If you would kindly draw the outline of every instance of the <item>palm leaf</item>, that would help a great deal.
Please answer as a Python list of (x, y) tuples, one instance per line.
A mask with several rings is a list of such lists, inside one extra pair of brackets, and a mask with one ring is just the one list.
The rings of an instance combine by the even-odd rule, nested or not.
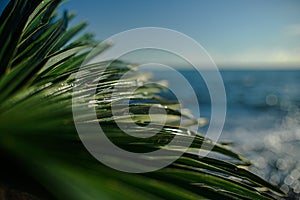
[[(124, 73), (134, 70), (132, 66), (120, 61), (113, 62), (108, 69), (104, 68), (110, 61), (84, 66), (91, 73), (87, 75), (90, 81), (87, 90), (97, 88), (96, 96), (86, 96), (86, 91), (79, 91), (76, 95), (76, 99), (92, 100), (98, 116), (98, 120), (112, 142), (125, 149), (136, 152), (147, 152), (162, 148), (171, 155), (154, 158), (167, 161), (172, 159), (172, 152), (183, 151), (192, 134), (196, 136), (188, 151), (183, 154), (181, 158), (164, 169), (146, 174), (131, 174), (119, 172), (102, 165), (92, 157), (82, 145), (75, 128), (72, 114), (72, 93), (75, 86), (73, 76), (96, 43), (89, 33), (72, 39), (86, 26), (85, 22), (67, 30), (67, 23), (74, 17), (65, 13), (59, 19), (53, 14), (60, 1), (54, 0), (36, 1), (22, 0), (11, 0), (2, 14), (0, 20), (0, 43), (1, 47), (0, 54), (1, 65), (0, 70), (0, 142), (2, 155), (15, 158), (23, 170), (58, 199), (208, 199), (268, 199), (279, 198), (285, 195), (277, 188), (246, 169), (250, 163), (247, 159), (229, 149), (224, 145), (214, 143), (199, 133), (190, 131), (189, 126), (198, 124), (198, 120), (177, 110), (178, 103), (160, 97), (159, 93), (164, 88), (157, 84), (141, 87), (133, 94), (124, 92), (117, 97), (113, 97), (114, 87), (121, 86), (125, 92), (133, 87), (143, 85), (150, 77), (146, 74), (133, 73), (125, 80), (119, 80)], [(147, 113), (152, 107), (158, 120), (162, 108), (167, 111), (167, 123), (161, 128), (160, 120), (149, 129), (128, 126), (131, 120), (142, 126), (152, 122)], [(154, 131), (159, 133), (146, 139), (127, 136), (115, 123), (122, 123), (137, 135), (147, 135)], [(108, 152), (101, 153), (118, 163), (139, 168), (148, 168), (144, 165), (138, 165), (129, 159), (116, 158)], [(197, 152), (203, 143), (207, 147), (213, 147), (211, 151), (220, 156), (199, 158)], [(133, 117), (124, 111), (122, 103), (129, 100), (134, 100), (129, 109)], [(175, 147), (168, 143), (176, 136), (180, 137), (180, 142)], [(82, 115), (82, 120), (89, 125), (91, 116)], [(73, 106), (90, 106), (84, 101)], [(179, 121), (183, 117), (186, 122), (184, 126), (180, 126)], [(113, 116), (111, 108), (113, 104), (117, 109)], [(100, 52), (105, 50), (110, 45), (104, 45)], [(141, 80), (138, 84), (137, 77)], [(14, 174), (14, 168), (10, 169)]]

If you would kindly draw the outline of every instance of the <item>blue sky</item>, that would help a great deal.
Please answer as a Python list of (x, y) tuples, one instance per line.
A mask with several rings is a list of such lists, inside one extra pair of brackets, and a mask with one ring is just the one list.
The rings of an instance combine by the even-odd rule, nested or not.
[(91, 0), (82, 1), (76, 0), (70, 0), (62, 6), (76, 12), (78, 16), (77, 20), (88, 20), (90, 25), (88, 29), (96, 34), (98, 39), (105, 39), (114, 34), (133, 28), (149, 26), (161, 27), (173, 29), (181, 32), (193, 38), (197, 41), (207, 50), (218, 66), (223, 67), (237, 66), (244, 67), (300, 67), (300, 0), (265, 0), (260, 1), (256, 0), (249, 1), (243, 0), (212, 0), (210, 1), (198, 0), (99, 0), (101, 1)]
[(218, 66), (223, 67), (237, 66), (242, 67), (296, 67), (300, 68), (300, 0), (294, 0), (214, 0), (134, 0), (69, 0), (60, 7), (60, 10), (67, 9), (78, 14), (74, 23), (84, 20), (89, 22), (88, 30), (94, 33), (98, 39), (105, 39), (114, 34), (133, 28), (149, 26), (169, 28), (183, 33), (191, 37), (197, 41), (207, 50)]

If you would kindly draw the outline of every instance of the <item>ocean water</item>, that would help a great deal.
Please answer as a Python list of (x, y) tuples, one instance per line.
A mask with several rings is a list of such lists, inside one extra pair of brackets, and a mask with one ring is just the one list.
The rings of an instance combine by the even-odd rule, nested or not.
[[(300, 70), (272, 70), (257, 71), (253, 70), (225, 70), (220, 72), (224, 83), (227, 99), (227, 111), (225, 125), (219, 140), (233, 142), (235, 150), (247, 156), (255, 165), (251, 170), (280, 187), (289, 194), (291, 198), (295, 198), (299, 199), (300, 187)], [(190, 109), (192, 113), (196, 106), (200, 106), (200, 117), (208, 118), (208, 124), (211, 114), (211, 105), (209, 92), (202, 78), (196, 71), (190, 70), (178, 70), (189, 82), (196, 94), (197, 94), (199, 105), (195, 105), (191, 103), (191, 92), (186, 86), (179, 84), (176, 80), (176, 75), (167, 71), (160, 71), (154, 72), (155, 79), (159, 80), (164, 79), (177, 87), (184, 99), (179, 100), (183, 102), (184, 107)], [(199, 130), (205, 134), (207, 126)], [(168, 98), (175, 98), (172, 94)]]

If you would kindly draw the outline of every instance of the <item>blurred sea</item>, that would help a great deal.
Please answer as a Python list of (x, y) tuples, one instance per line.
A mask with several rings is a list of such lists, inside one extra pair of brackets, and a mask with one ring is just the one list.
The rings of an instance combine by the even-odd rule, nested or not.
[[(291, 199), (300, 199), (300, 97), (300, 70), (271, 70), (225, 70), (220, 72), (224, 82), (227, 98), (227, 115), (220, 141), (232, 141), (234, 144), (233, 148), (249, 158), (256, 165), (251, 170), (279, 186), (290, 195)], [(198, 97), (201, 116), (209, 120), (211, 113), (211, 108), (209, 92), (202, 78), (196, 71), (188, 70), (178, 70), (191, 84)], [(179, 92), (184, 95), (183, 104), (193, 112), (196, 105), (189, 103), (191, 92), (184, 86), (177, 83), (172, 73), (164, 71), (154, 72), (154, 77), (159, 80), (164, 79), (177, 87)], [(206, 126), (200, 130), (205, 134)]]

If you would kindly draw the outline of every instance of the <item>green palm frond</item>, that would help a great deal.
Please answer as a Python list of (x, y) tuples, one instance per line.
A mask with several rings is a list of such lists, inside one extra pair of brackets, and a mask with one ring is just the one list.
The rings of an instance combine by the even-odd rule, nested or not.
[[(54, 11), (61, 1), (57, 0), (11, 0), (2, 14), (0, 20), (0, 58), (1, 62), (0, 73), (0, 155), (15, 158), (14, 164), (19, 166), (57, 199), (181, 199), (269, 199), (278, 198), (285, 196), (279, 189), (246, 169), (250, 163), (247, 159), (232, 151), (226, 146), (221, 144), (215, 144), (199, 133), (189, 131), (189, 126), (197, 124), (198, 120), (178, 111), (176, 102), (172, 102), (159, 96), (159, 92), (164, 89), (159, 85), (154, 84), (141, 87), (149, 77), (145, 74), (132, 73), (126, 80), (120, 79), (124, 73), (135, 70), (132, 66), (120, 61), (113, 62), (108, 69), (104, 69), (109, 61), (85, 66), (92, 73), (88, 75), (92, 79), (97, 76), (97, 82), (90, 82), (91, 87), (97, 86), (96, 96), (84, 96), (93, 100), (99, 122), (109, 138), (118, 146), (134, 152), (147, 152), (162, 148), (169, 152), (182, 151), (185, 143), (190, 139), (191, 134), (196, 136), (188, 151), (184, 153), (182, 157), (167, 167), (158, 171), (142, 174), (132, 174), (116, 171), (101, 164), (89, 154), (82, 144), (75, 129), (72, 112), (72, 93), (75, 86), (73, 76), (96, 43), (91, 34), (84, 34), (74, 38), (87, 24), (83, 23), (68, 29), (67, 24), (74, 16), (65, 12), (61, 17), (57, 17)], [(159, 133), (154, 136), (144, 139), (130, 137), (121, 131), (116, 122), (126, 125), (132, 120), (143, 127), (151, 121), (147, 113), (153, 105), (157, 113), (157, 119), (161, 109), (167, 110), (167, 123), (160, 129), (159, 119), (152, 128)], [(139, 89), (133, 94), (122, 93), (116, 98), (112, 98), (111, 94), (116, 86), (121, 85), (124, 90), (137, 86), (138, 83)], [(219, 156), (199, 158), (196, 153), (203, 143)], [(106, 155), (125, 165), (141, 168), (148, 166), (137, 165), (129, 160), (115, 158), (106, 151)], [(121, 105), (124, 100), (136, 100), (130, 106), (131, 115), (125, 114)], [(141, 134), (148, 135), (147, 129), (132, 127), (132, 131), (137, 135)], [(176, 146), (168, 145), (175, 135), (180, 137), (181, 142)], [(113, 115), (111, 109), (112, 104), (116, 105), (116, 111), (117, 115)], [(80, 91), (75, 98), (82, 98), (86, 91)], [(186, 122), (185, 126), (180, 126), (179, 121), (183, 117)], [(155, 159), (170, 160), (173, 157), (164, 156)], [(88, 125), (89, 116), (82, 116)], [(100, 51), (104, 51), (110, 45), (104, 45)], [(137, 83), (137, 76), (142, 80)], [(157, 102), (149, 104), (149, 100)], [(218, 159), (221, 155), (225, 159)], [(15, 168), (11, 168), (12, 174)]]

